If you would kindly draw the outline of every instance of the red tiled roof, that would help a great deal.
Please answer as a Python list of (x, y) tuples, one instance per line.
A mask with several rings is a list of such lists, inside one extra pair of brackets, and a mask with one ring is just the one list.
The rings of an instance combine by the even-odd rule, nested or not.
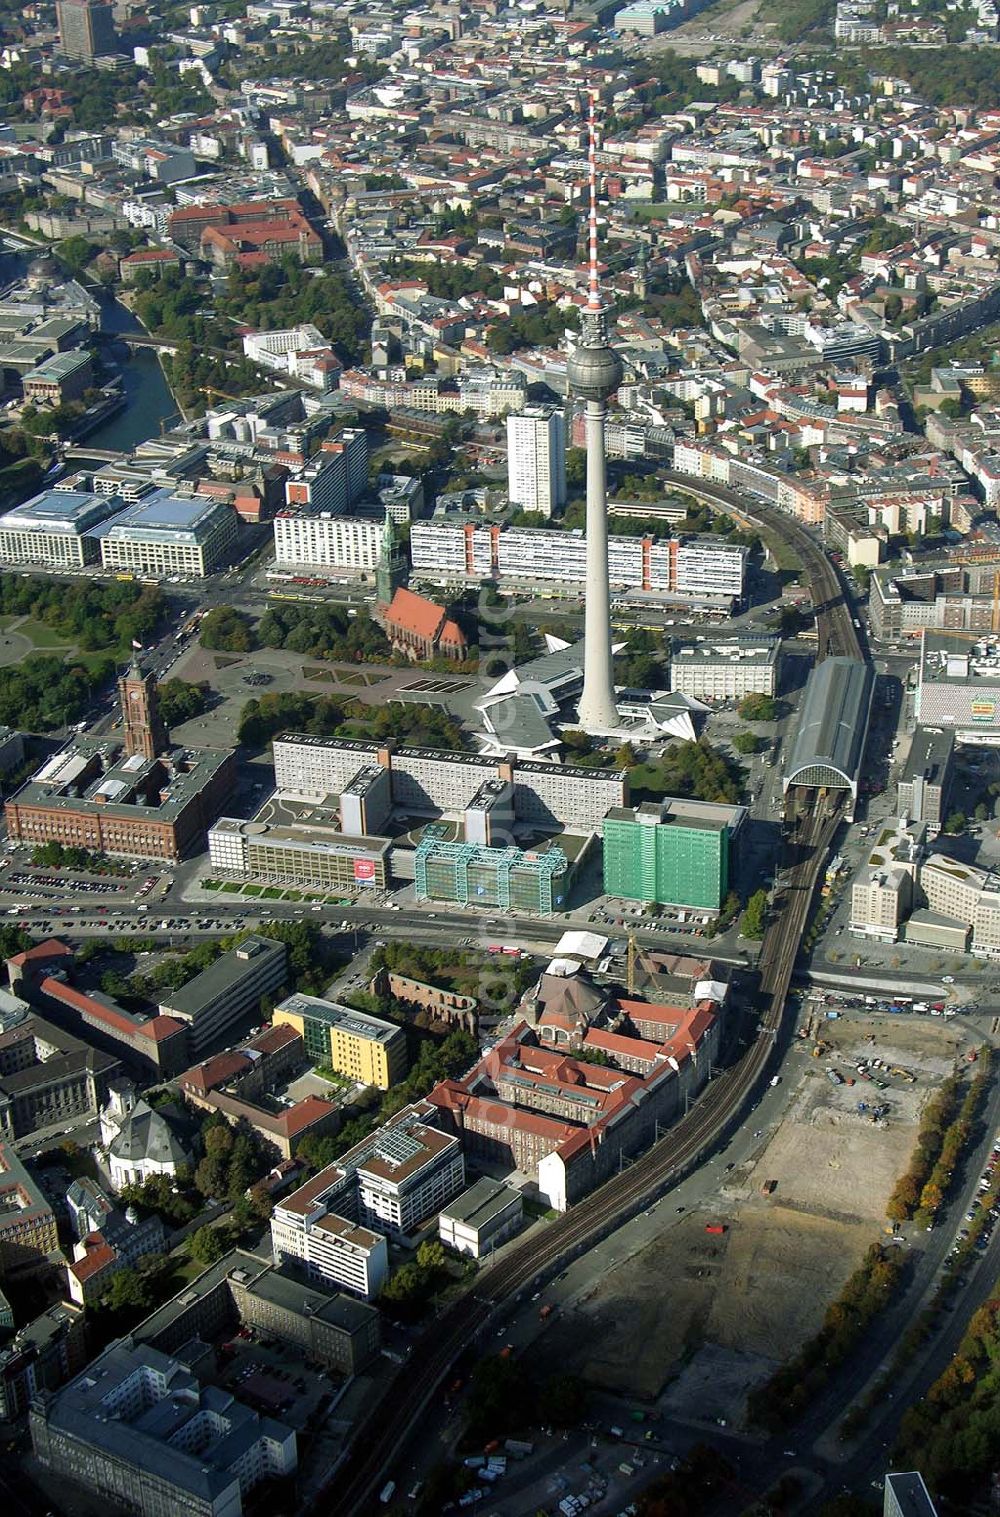
[(459, 627), (454, 621), (449, 619), (444, 624), (440, 631), (439, 641), (444, 644), (461, 647), (465, 646), (467, 640)]
[(145, 1022), (136, 1021), (126, 1015), (123, 1011), (96, 999), (56, 978), (48, 976), (41, 982), (40, 989), (47, 995), (126, 1034), (148, 1037), (157, 1042), (186, 1031), (186, 1024), (176, 1019), (164, 1015), (156, 1016)]
[(12, 956), (7, 962), (19, 967), (32, 962), (52, 957), (73, 956), (73, 950), (66, 944), (55, 938), (49, 938), (27, 949)]
[(651, 1063), (664, 1055), (660, 1045), (645, 1040), (591, 1027), (583, 1039), (583, 1046), (641, 1059)]
[(295, 1028), (287, 1024), (275, 1025), (266, 1028), (249, 1042), (246, 1046), (264, 1054), (271, 1054), (279, 1051), (299, 1039), (301, 1035), (297, 1032)]
[(131, 265), (161, 262), (178, 262), (179, 258), (177, 254), (165, 249), (148, 249), (139, 250), (128, 255), (121, 260), (123, 265)]
[(684, 1022), (690, 1013), (686, 1010), (664, 1004), (648, 1003), (636, 1000), (618, 998), (618, 1007), (635, 1022), (654, 1022), (672, 1030)]
[(83, 1242), (87, 1252), (82, 1258), (70, 1264), (69, 1268), (79, 1282), (83, 1283), (116, 1262), (118, 1256), (116, 1252), (107, 1242), (100, 1232), (87, 1234)]
[(221, 1053), (183, 1072), (179, 1078), (181, 1084), (204, 1093), (224, 1083), (238, 1074), (247, 1072), (250, 1066), (250, 1062), (245, 1054), (235, 1051)]
[(309, 1095), (281, 1114), (277, 1124), (290, 1139), (315, 1123), (330, 1115), (333, 1109), (333, 1103), (317, 1095)]
[(386, 622), (431, 640), (435, 637), (444, 617), (443, 608), (405, 588), (397, 588), (386, 614)]

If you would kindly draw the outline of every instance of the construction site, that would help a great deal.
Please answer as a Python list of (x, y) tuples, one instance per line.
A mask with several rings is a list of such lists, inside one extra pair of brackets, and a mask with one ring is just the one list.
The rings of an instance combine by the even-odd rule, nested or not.
[[(849, 1015), (832, 1022), (803, 1013), (772, 1121), (735, 1141), (693, 1181), (669, 1194), (632, 1226), (626, 1252), (567, 1302), (543, 1338), (545, 1356), (609, 1393), (636, 1396), (668, 1415), (685, 1419), (696, 1405), (700, 1423), (742, 1426), (747, 1393), (818, 1330), (827, 1306), (873, 1242), (887, 1233), (886, 1206), (895, 1181), (908, 1164), (924, 1102), (974, 1047), (974, 1037), (956, 1023), (881, 1015)], [(691, 1204), (674, 1204), (691, 1194)]]

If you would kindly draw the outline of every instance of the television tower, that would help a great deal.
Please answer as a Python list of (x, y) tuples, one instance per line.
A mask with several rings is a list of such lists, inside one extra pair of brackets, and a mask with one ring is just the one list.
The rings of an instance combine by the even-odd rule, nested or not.
[(585, 401), (587, 473), (586, 539), (587, 561), (584, 639), (584, 684), (578, 710), (579, 725), (586, 731), (607, 731), (618, 726), (612, 670), (605, 435), (608, 397), (616, 391), (622, 379), (622, 364), (608, 342), (606, 309), (599, 285), (597, 261), (597, 179), (595, 111), (596, 91), (591, 91), (589, 115), (589, 294), (584, 312), (581, 339), (567, 362), (567, 380), (572, 394)]

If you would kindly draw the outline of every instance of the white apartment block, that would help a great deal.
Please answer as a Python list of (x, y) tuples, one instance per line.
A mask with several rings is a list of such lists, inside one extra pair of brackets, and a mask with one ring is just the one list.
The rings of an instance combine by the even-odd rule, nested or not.
[(547, 824), (557, 821), (564, 827), (581, 831), (599, 831), (604, 818), (610, 809), (628, 804), (628, 786), (627, 771), (573, 769), (572, 767), (526, 760), (514, 768), (515, 792), (515, 812), (519, 821)]
[(321, 332), (312, 323), (288, 329), (250, 333), (243, 337), (243, 349), (246, 356), (263, 367), (280, 372), (295, 373), (294, 356), (299, 351), (330, 347)]
[(726, 545), (722, 547), (707, 540), (681, 542), (676, 553), (676, 573), (673, 588), (680, 592), (696, 595), (709, 594), (742, 598), (748, 551), (745, 547)]
[(920, 887), (930, 910), (972, 927), (971, 953), (990, 958), (1000, 958), (1000, 876), (940, 855), (931, 855), (920, 868)]
[(556, 407), (536, 406), (507, 416), (508, 492), (510, 501), (523, 509), (550, 517), (566, 504), (566, 477), (565, 468), (566, 432), (564, 414)]
[[(583, 532), (429, 520), (413, 523), (411, 530), (411, 561), (415, 574), (444, 584), (491, 577), (499, 581), (555, 583), (581, 587), (586, 582), (586, 540)], [(609, 576), (612, 589), (742, 599), (746, 571), (747, 549), (713, 540), (684, 541), (646, 537), (609, 536)]]
[(459, 1139), (426, 1122), (436, 1112), (424, 1101), (402, 1109), (394, 1118), (276, 1205), (270, 1226), (276, 1261), (288, 1257), (301, 1261), (312, 1276), (368, 1297), (378, 1293), (389, 1266), (384, 1234), (404, 1239), (460, 1192), (464, 1184), (464, 1160)]
[(401, 748), (392, 753), (376, 744), (299, 734), (278, 735), (273, 744), (276, 790), (302, 800), (317, 800), (340, 794), (349, 781), (374, 759), (391, 769), (392, 803), (401, 810), (455, 812), (466, 808), (485, 781), (499, 778), (513, 782), (515, 813), (519, 820), (549, 824), (554, 821), (573, 830), (596, 831), (610, 808), (628, 804), (627, 772), (573, 767), (527, 761), (512, 764), (483, 756), (417, 748)]
[(378, 567), (385, 525), (379, 521), (325, 513), (314, 515), (301, 511), (281, 513), (275, 517), (273, 526), (276, 564), (308, 568), (325, 568), (359, 571), (372, 571)]
[(328, 795), (340, 795), (345, 785), (379, 753), (378, 747), (375, 743), (322, 738), (304, 734), (286, 734), (276, 738), (272, 745), (276, 790), (302, 800), (319, 800)]
[(373, 1151), (357, 1164), (359, 1216), (364, 1224), (398, 1239), (411, 1235), (424, 1220), (434, 1215), (460, 1192), (465, 1182), (463, 1157), (459, 1139), (438, 1129), (414, 1122), (403, 1124), (395, 1123), (378, 1131), (369, 1143)]
[(336, 513), (349, 507), (365, 493), (368, 481), (368, 452), (367, 435), (362, 429), (347, 429), (335, 440), (322, 443), (318, 453), (286, 482), (285, 493), (286, 504), (291, 507), (308, 507), (314, 511)]
[(296, 328), (248, 334), (243, 339), (244, 354), (261, 366), (279, 373), (287, 373), (323, 391), (333, 389), (342, 366), (331, 346), (316, 327), (308, 323)]
[(912, 879), (901, 870), (867, 870), (865, 879), (854, 884), (852, 890), (850, 929), (852, 933), (886, 943), (893, 943), (897, 940), (899, 927), (908, 913), (912, 897)]

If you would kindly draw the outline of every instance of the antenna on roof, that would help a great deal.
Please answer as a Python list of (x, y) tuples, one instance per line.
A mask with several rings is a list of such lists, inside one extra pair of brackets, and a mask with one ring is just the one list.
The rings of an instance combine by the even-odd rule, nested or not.
[(593, 311), (600, 311), (602, 306), (598, 275), (597, 246), (597, 186), (596, 89), (590, 89), (589, 94), (588, 148), (589, 212), (589, 281), (588, 308)]

